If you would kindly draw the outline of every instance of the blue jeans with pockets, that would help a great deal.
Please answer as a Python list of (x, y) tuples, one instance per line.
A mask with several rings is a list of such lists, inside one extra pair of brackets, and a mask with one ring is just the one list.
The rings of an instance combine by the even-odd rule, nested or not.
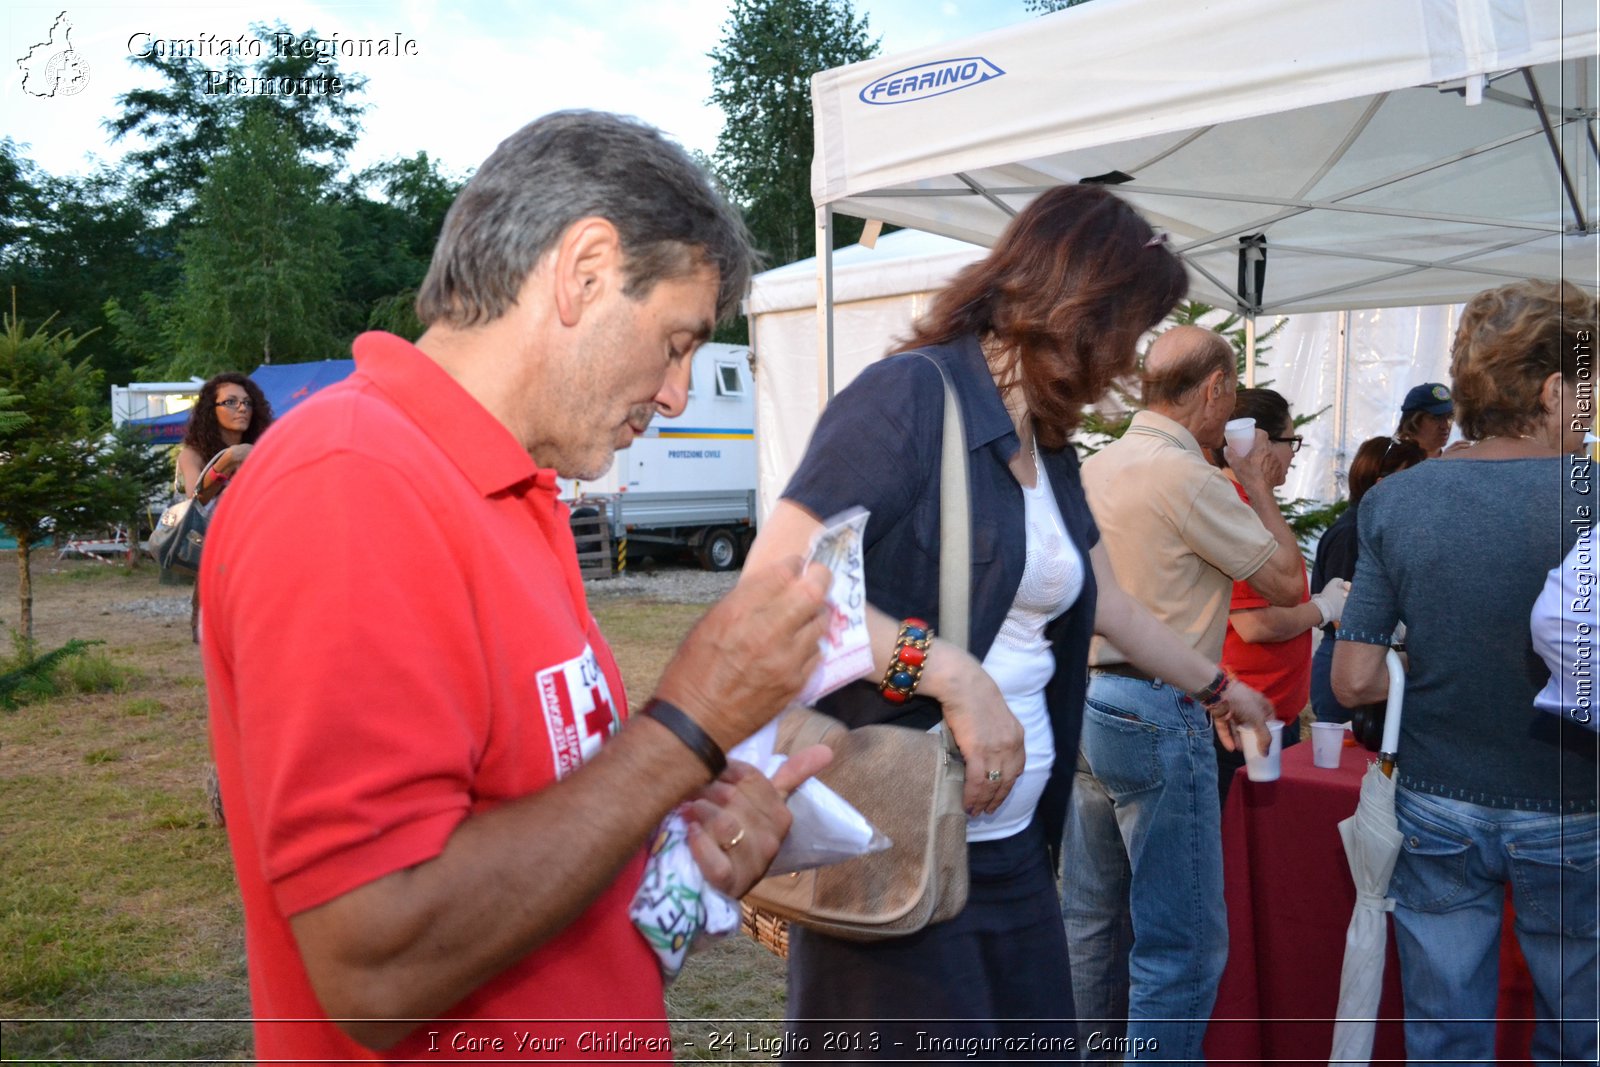
[(1208, 712), (1181, 691), (1162, 683), (1095, 672), (1089, 684), (1078, 767), (1064, 835), (1063, 914), (1067, 928), (1074, 996), (1086, 1058), (1095, 1058), (1091, 1034), (1119, 1030), (1125, 1017), (1130, 1045), (1165, 1063), (1204, 1062), (1201, 1045), (1227, 956), (1216, 761)]
[(1405, 1041), (1410, 1061), (1493, 1062), (1495, 1055), (1495, 1027), (1505, 886), (1512, 886), (1516, 934), (1534, 982), (1536, 1021), (1532, 1052), (1535, 1062), (1595, 1062), (1597, 1019), (1597, 879), (1600, 875), (1600, 818), (1593, 814), (1556, 814), (1485, 806), (1402, 788), (1397, 789), (1396, 812), (1403, 845), (1390, 886), (1406, 1016)]

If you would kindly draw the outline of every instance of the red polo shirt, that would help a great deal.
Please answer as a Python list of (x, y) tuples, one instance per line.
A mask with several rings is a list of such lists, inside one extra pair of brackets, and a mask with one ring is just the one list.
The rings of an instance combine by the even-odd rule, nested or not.
[[(1239, 679), (1259, 691), (1271, 702), (1278, 718), (1287, 723), (1294, 723), (1309, 702), (1312, 646), (1311, 630), (1283, 641), (1255, 644), (1245, 642), (1238, 634), (1230, 620), (1227, 630), (1222, 660), (1223, 665), (1233, 670)], [(1245, 581), (1234, 582), (1230, 611), (1264, 608), (1272, 605)], [(1233, 483), (1240, 498), (1249, 504), (1249, 497), (1240, 485)], [(1309, 600), (1309, 585), (1299, 603)]]
[[(502, 802), (543, 789), (581, 765), (620, 726), (628, 708), (616, 665), (587, 607), (568, 523), (552, 471), (538, 469), (510, 433), (425, 355), (397, 337), (370, 332), (355, 341), (356, 374), (316, 395), (270, 429), (225, 497), (210, 530), (202, 567), (203, 645), (215, 753), (242, 896), (258, 1056), (264, 1059), (326, 1060), (373, 1057), (328, 1022), (306, 979), (287, 917), (438, 854), (459, 823)], [(542, 1057), (670, 1060), (658, 963), (626, 914), (643, 865), (643, 850), (610, 888), (558, 937), (474, 992), (387, 1055), (399, 1058), (512, 1057), (532, 1034)]]

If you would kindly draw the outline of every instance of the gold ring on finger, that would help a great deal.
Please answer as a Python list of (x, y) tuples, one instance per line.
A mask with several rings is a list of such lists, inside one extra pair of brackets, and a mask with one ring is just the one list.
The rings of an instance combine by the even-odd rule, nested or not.
[(746, 831), (744, 827), (741, 827), (731, 840), (721, 846), (723, 851), (727, 852), (731, 851), (739, 845), (745, 837)]

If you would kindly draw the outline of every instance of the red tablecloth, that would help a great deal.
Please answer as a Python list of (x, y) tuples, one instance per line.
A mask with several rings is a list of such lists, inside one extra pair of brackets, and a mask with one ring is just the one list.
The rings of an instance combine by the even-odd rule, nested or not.
[[(1336, 824), (1354, 812), (1369, 754), (1362, 748), (1346, 747), (1338, 770), (1314, 767), (1311, 742), (1307, 741), (1284, 750), (1280, 780), (1258, 784), (1238, 771), (1221, 818), (1230, 951), (1204, 1048), (1212, 1063), (1250, 1063), (1264, 1060), (1326, 1063), (1331, 1046), (1345, 936), (1356, 893)], [(1506, 935), (1502, 940), (1499, 1060), (1528, 1059), (1533, 1014), (1531, 982), (1511, 929), (1508, 904)], [(1399, 967), (1391, 930), (1373, 1061), (1404, 1061)]]

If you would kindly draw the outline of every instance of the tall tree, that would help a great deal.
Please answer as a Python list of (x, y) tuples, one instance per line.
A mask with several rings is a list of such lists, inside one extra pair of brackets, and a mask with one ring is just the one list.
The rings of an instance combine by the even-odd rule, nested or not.
[[(714, 61), (712, 100), (726, 116), (713, 159), (717, 175), (728, 196), (741, 207), (755, 243), (769, 265), (779, 265), (815, 254), (815, 216), (809, 187), (814, 135), (809, 78), (819, 71), (873, 57), (879, 42), (868, 36), (868, 17), (855, 15), (848, 0), (735, 0), (718, 47), (709, 54)], [(836, 226), (836, 246), (851, 243), (860, 237), (860, 223)]]
[(463, 181), (445, 172), (425, 151), (409, 157), (398, 158), (370, 167), (345, 183), (335, 199), (346, 266), (341, 293), (341, 328), (350, 334), (365, 329), (385, 329), (414, 340), (422, 331), (412, 305), (427, 268), (445, 216)]
[(333, 214), (323, 195), (325, 171), (303, 160), (294, 138), (278, 115), (254, 110), (229, 132), (221, 152), (208, 164), (196, 195), (195, 222), (181, 239), (182, 280), (160, 326), (173, 352), (156, 370), (168, 376), (209, 375), (226, 369), (251, 369), (259, 364), (330, 358), (341, 352), (347, 339), (335, 332), (335, 298), (343, 266)]
[[(293, 33), (281, 22), (272, 27), (256, 23), (250, 29), (262, 55), (247, 64), (233, 53), (219, 67), (215, 59), (133, 55), (129, 60), (137, 69), (157, 75), (158, 86), (133, 90), (117, 97), (122, 112), (103, 123), (115, 141), (135, 135), (142, 143), (127, 154), (126, 162), (140, 174), (136, 188), (145, 206), (182, 215), (202, 179), (207, 160), (245, 115), (266, 110), (281, 120), (298, 149), (333, 173), (358, 138), (365, 106), (357, 101), (367, 82), (364, 77), (339, 70), (337, 55), (323, 58), (277, 47), (282, 34), (301, 41), (318, 37), (314, 28), (303, 34)], [(206, 92), (213, 68), (226, 77), (310, 79), (338, 78), (340, 90), (289, 94)]]
[(84, 340), (79, 352), (115, 381), (127, 381), (138, 364), (116, 345), (104, 307), (107, 300), (136, 301), (140, 292), (168, 290), (178, 274), (172, 248), (162, 240), (152, 217), (129, 195), (128, 182), (123, 171), (104, 167), (84, 177), (54, 177), (41, 172), (12, 141), (0, 142), (0, 239), (0, 282), (13, 292), (20, 314), (36, 321), (55, 313), (54, 325)]

